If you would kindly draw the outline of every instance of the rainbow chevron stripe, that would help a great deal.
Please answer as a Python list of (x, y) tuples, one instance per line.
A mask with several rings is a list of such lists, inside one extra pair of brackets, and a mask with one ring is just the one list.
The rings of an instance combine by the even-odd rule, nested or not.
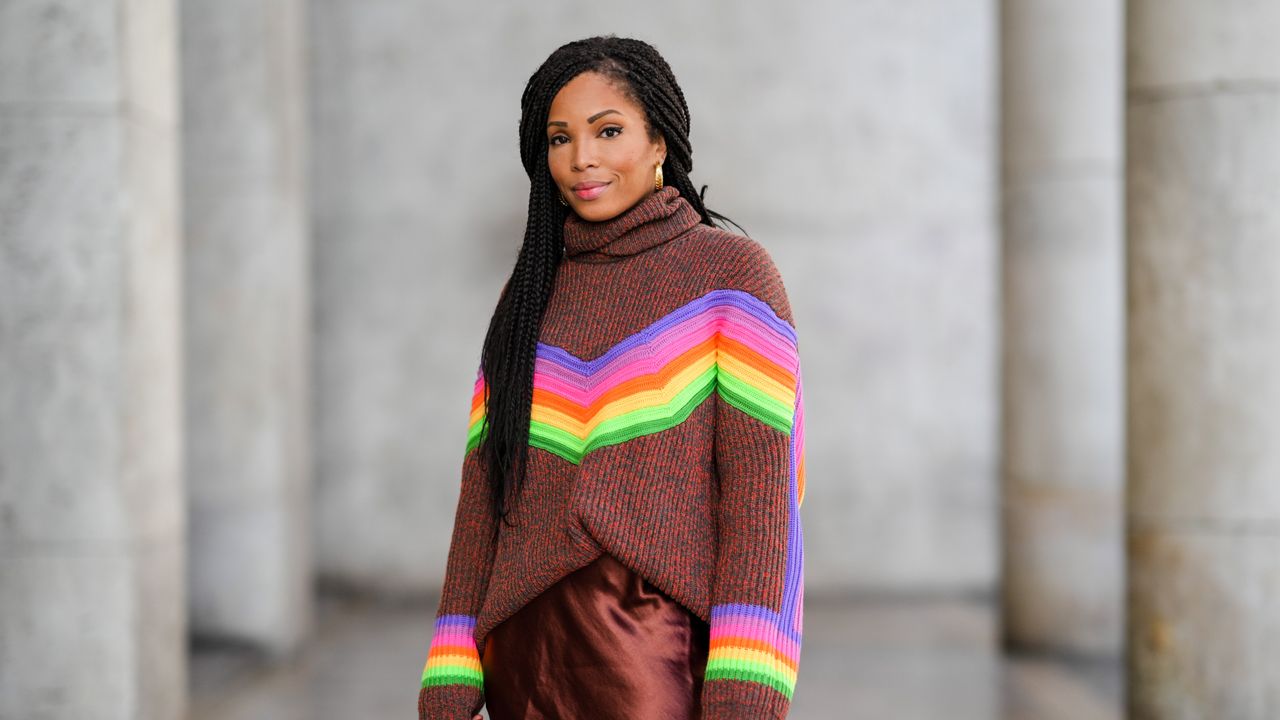
[[(788, 498), (789, 502), (788, 537), (781, 611), (748, 604), (718, 604), (711, 610), (711, 642), (705, 678), (759, 682), (791, 698), (796, 681), (803, 621), (803, 553), (799, 510), (805, 493), (803, 390), (795, 329), (753, 294), (735, 290), (714, 290), (675, 310), (617, 344), (595, 360), (585, 361), (560, 348), (542, 343), (537, 344), (529, 443), (578, 465), (590, 451), (679, 425), (713, 392), (733, 406), (789, 436)], [(467, 451), (479, 446), (485, 430), (484, 375), (478, 371), (472, 400)]]
[[(717, 289), (682, 306), (625, 339), (594, 360), (584, 361), (563, 349), (543, 343), (537, 344), (529, 443), (577, 464), (590, 451), (677, 426), (712, 392), (752, 416), (786, 434), (792, 431), (799, 365), (795, 330), (765, 303), (747, 292)], [(472, 400), (467, 451), (481, 443), (485, 429), (483, 374), (478, 371)]]
[(474, 638), (476, 618), (465, 615), (443, 615), (436, 618), (434, 633), (422, 677), (421, 687), (460, 684), (483, 688), (483, 673)]
[(801, 640), (800, 633), (787, 627), (781, 615), (759, 605), (731, 604), (714, 606), (711, 613), (710, 636), (710, 647), (705, 675), (706, 681), (721, 680), (738, 680), (755, 682), (770, 686), (791, 700), (796, 681)]

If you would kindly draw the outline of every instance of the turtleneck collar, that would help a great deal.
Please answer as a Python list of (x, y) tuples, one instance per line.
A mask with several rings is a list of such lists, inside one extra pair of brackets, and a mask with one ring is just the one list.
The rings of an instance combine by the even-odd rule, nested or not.
[(588, 222), (570, 210), (565, 221), (563, 235), (566, 256), (574, 261), (593, 262), (604, 262), (633, 255), (673, 239), (700, 223), (700, 218), (696, 210), (682, 197), (674, 186), (666, 186), (648, 196), (634, 206), (613, 218), (598, 222)]

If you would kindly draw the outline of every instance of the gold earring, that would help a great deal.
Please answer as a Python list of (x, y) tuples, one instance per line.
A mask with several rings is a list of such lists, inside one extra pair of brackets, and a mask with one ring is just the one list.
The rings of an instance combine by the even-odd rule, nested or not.
[(655, 179), (654, 188), (655, 192), (662, 189), (663, 185), (663, 175), (661, 162), (656, 165), (655, 174)]

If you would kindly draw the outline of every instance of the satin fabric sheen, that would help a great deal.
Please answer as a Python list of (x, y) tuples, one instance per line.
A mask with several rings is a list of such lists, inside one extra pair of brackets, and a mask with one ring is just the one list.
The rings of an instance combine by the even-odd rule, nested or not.
[(700, 718), (700, 698), (709, 644), (709, 625), (606, 553), (591, 563), (565, 577), (487, 634), (482, 659), (486, 702), (491, 720), (540, 720), (617, 719), (654, 720)]

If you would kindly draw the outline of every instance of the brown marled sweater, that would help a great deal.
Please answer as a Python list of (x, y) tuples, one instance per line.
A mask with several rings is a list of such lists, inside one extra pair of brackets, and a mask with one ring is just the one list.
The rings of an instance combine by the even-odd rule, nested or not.
[(543, 322), (536, 361), (527, 481), (495, 542), (482, 454), (484, 377), (478, 372), (444, 585), (419, 697), (420, 719), (469, 720), (483, 704), (483, 674), (479, 660), (487, 632), (564, 576), (608, 552), (711, 625), (711, 643), (702, 695), (702, 718), (784, 718), (793, 693), (801, 645), (803, 590), (802, 536), (799, 509), (804, 493), (803, 388), (794, 323), (781, 277), (767, 252), (752, 239), (699, 223), (697, 212), (670, 186), (611, 220), (590, 224), (570, 212), (564, 230), (565, 253)]

